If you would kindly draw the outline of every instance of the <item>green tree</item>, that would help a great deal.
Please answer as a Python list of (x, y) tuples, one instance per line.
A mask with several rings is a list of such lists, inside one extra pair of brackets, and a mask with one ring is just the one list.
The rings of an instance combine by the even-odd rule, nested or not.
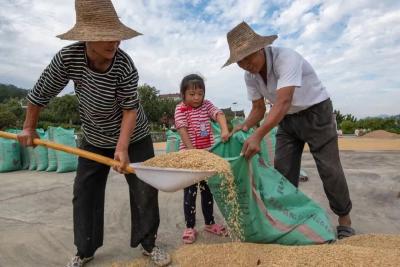
[(3, 104), (0, 104), (0, 110), (5, 110), (9, 111), (14, 114), (17, 118), (17, 120), (22, 120), (24, 116), (24, 110), (21, 106), (20, 100), (16, 98), (9, 98), (11, 99), (7, 99)]
[(21, 127), (24, 119), (24, 113), (25, 113), (19, 102), (17, 98), (12, 98), (7, 100), (2, 104), (0, 104), (0, 111), (2, 114), (2, 123), (3, 127)]
[(344, 121), (348, 121), (355, 122), (358, 120), (351, 114), (346, 114), (343, 119)]
[(146, 115), (150, 122), (154, 123), (158, 122), (162, 115), (162, 114), (159, 103), (158, 97), (159, 91), (154, 87), (152, 87), (146, 84), (145, 84), (138, 87), (138, 91), (141, 104), (142, 105)]
[(341, 124), (344, 119), (344, 115), (342, 114), (341, 113), (339, 110), (334, 110), (334, 112), (336, 115), (337, 126), (338, 124), (339, 128)]
[(3, 130), (7, 128), (13, 128), (17, 127), (17, 117), (12, 112), (5, 110), (0, 110), (0, 129)]
[(158, 121), (162, 124), (166, 124), (167, 127), (168, 121), (173, 120), (176, 106), (180, 101), (176, 101), (171, 99), (160, 99), (158, 98), (159, 111), (162, 118), (167, 120), (167, 122), (161, 120), (161, 117)]
[(174, 116), (175, 108), (179, 101), (177, 101), (170, 99), (161, 99), (159, 96), (159, 91), (154, 87), (145, 84), (138, 87), (139, 96), (141, 104), (142, 105), (146, 115), (152, 125), (153, 128), (160, 128), (161, 125), (166, 124), (166, 127), (168, 123)]
[(64, 123), (75, 124), (80, 124), (79, 107), (78, 101), (76, 95), (63, 95), (65, 96), (54, 98), (52, 101), (49, 105), (49, 109), (54, 112), (54, 116), (57, 118), (58, 122)]
[(343, 120), (340, 126), (340, 127), (344, 134), (353, 134), (355, 129), (356, 129), (356, 123), (352, 121), (348, 120)]
[(0, 103), (2, 103), (6, 101), (7, 99), (14, 98), (20, 99), (25, 98), (28, 92), (29, 91), (24, 89), (8, 84), (10, 85), (2, 84), (0, 82)]

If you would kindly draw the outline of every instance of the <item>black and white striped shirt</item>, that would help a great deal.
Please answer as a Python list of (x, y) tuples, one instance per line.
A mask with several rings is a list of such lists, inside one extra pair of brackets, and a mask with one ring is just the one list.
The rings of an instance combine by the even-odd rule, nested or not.
[(115, 148), (119, 137), (123, 110), (137, 109), (137, 114), (136, 127), (131, 137), (130, 143), (135, 142), (149, 135), (149, 129), (148, 122), (138, 98), (137, 86), (139, 77), (133, 62), (129, 55), (120, 49), (117, 50), (116, 55), (112, 64), (106, 73), (97, 73), (88, 68), (84, 42), (78, 42), (63, 48), (55, 55), (51, 62), (43, 72), (35, 85), (26, 98), (32, 103), (39, 106), (45, 106), (49, 103), (50, 99), (58, 95), (68, 83), (71, 79), (74, 83), (75, 91), (79, 104), (79, 111), (81, 119), (83, 132), (87, 142), (95, 146), (103, 148)]

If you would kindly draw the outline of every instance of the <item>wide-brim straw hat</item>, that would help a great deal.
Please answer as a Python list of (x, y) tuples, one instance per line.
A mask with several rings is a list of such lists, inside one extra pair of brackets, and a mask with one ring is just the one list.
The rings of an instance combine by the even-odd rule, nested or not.
[(230, 57), (222, 67), (222, 68), (231, 64), (239, 61), (243, 59), (249, 55), (263, 48), (268, 45), (273, 43), (278, 37), (277, 35), (265, 36), (261, 36), (254, 32), (251, 28), (246, 22), (242, 22), (236, 26), (230, 31), (227, 34), (227, 39), (229, 47), (230, 53)]
[(126, 26), (120, 21), (112, 3), (111, 0), (75, 0), (76, 22), (75, 26), (65, 33), (56, 36), (59, 38), (65, 40), (88, 41), (117, 41), (129, 39), (142, 34)]

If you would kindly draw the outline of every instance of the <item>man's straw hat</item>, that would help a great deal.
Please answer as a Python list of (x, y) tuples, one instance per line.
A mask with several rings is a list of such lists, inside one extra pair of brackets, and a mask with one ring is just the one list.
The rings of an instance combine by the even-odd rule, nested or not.
[(254, 32), (246, 22), (242, 22), (235, 27), (227, 33), (227, 39), (229, 47), (230, 52), (230, 56), (226, 63), (222, 67), (222, 68), (231, 64), (239, 61), (251, 54), (270, 44), (272, 44), (274, 40), (278, 38), (278, 35), (265, 36), (261, 36)]
[(111, 0), (76, 0), (75, 3), (76, 19), (76, 23), (72, 29), (65, 33), (57, 36), (61, 39), (67, 40), (88, 41), (118, 41), (132, 38), (142, 34), (126, 26), (120, 21), (112, 3)]

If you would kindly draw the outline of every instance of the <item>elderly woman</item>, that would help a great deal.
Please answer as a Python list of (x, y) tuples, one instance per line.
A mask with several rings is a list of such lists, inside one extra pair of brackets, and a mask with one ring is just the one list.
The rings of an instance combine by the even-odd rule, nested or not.
[(263, 119), (266, 109), (264, 99), (269, 100), (273, 105), (265, 121), (244, 144), (242, 152), (247, 159), (259, 152), (261, 139), (274, 127), (279, 124), (277, 135), (274, 167), (285, 176), (294, 186), (298, 187), (301, 158), (304, 146), (307, 143), (313, 156), (332, 210), (338, 217), (339, 226), (337, 228), (338, 238), (354, 235), (355, 231), (351, 226), (350, 211), (352, 207), (347, 184), (340, 161), (338, 147), (338, 142), (331, 101), (328, 93), (310, 64), (299, 53), (287, 48), (269, 46), (277, 37), (276, 35), (268, 36), (260, 36), (253, 31), (248, 24), (242, 22), (231, 30), (227, 35), (230, 52), (230, 57), (223, 67), (236, 62), (240, 68), (245, 69), (245, 79), (249, 100), (253, 101), (251, 112), (243, 124), (233, 130), (246, 130), (254, 126)]
[[(115, 170), (123, 172), (124, 166), (132, 162), (142, 162), (154, 156), (153, 146), (149, 131), (148, 122), (138, 98), (137, 87), (139, 76), (130, 56), (119, 48), (121, 40), (133, 38), (141, 34), (121, 23), (110, 0), (75, 0), (76, 24), (71, 30), (58, 36), (62, 39), (79, 41), (60, 49), (27, 96), (29, 103), (22, 133), (18, 137), (21, 144), (31, 146), (33, 139), (38, 137), (35, 131), (40, 111), (54, 97), (72, 80), (79, 103), (79, 111), (84, 135), (82, 149), (113, 158), (121, 162), (121, 166), (115, 166)], [(103, 243), (104, 202), (105, 190), (109, 167), (84, 158), (79, 158), (76, 176), (73, 189), (73, 209), (74, 237), (77, 253), (66, 266), (78, 267), (93, 259), (94, 253)], [(169, 265), (170, 256), (163, 250), (155, 246), (155, 242), (159, 225), (158, 191), (154, 188), (138, 179), (135, 174), (125, 174), (129, 187), (131, 214), (131, 246), (136, 247), (141, 244), (145, 255), (149, 256), (157, 266)]]

